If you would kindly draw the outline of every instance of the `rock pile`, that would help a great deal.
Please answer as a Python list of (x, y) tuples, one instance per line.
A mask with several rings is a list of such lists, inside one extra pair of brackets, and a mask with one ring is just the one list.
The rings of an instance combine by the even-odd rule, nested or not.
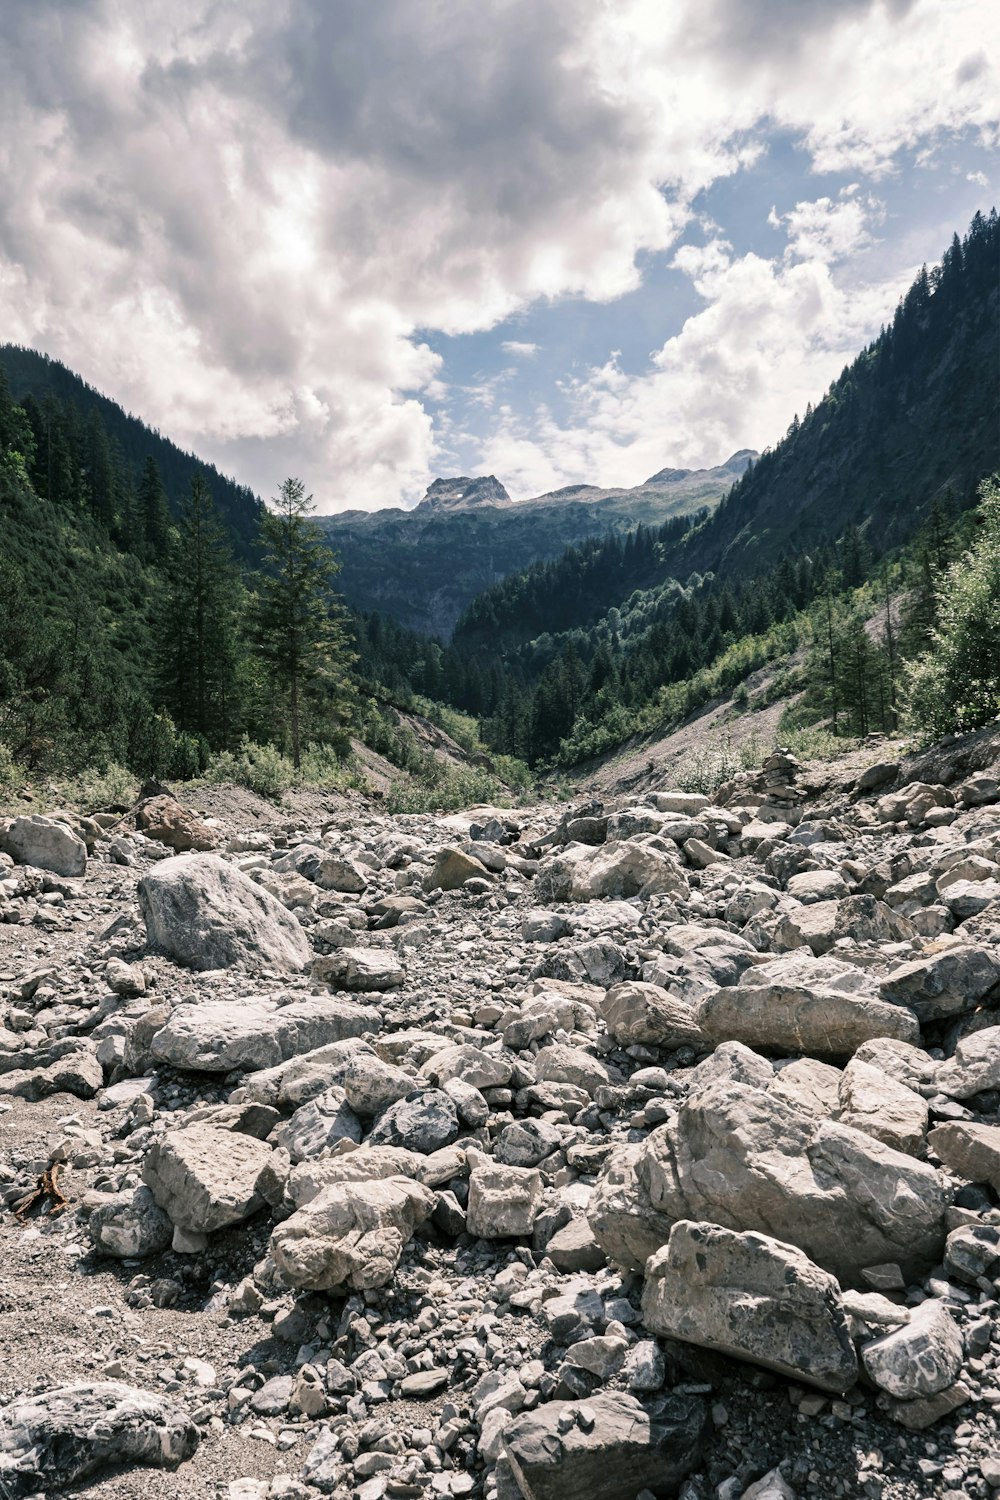
[[(111, 1300), (48, 1380), (7, 1356), (0, 1395), (0, 1491), (28, 1497), (141, 1463), (146, 1496), (198, 1493), (224, 1500), (398, 1500), (471, 1495), (482, 1500), (779, 1500), (997, 1498), (1000, 1460), (993, 1423), (1000, 1390), (1000, 783), (985, 774), (953, 786), (913, 781), (894, 763), (815, 791), (795, 785), (795, 759), (778, 751), (757, 783), (730, 784), (719, 802), (665, 788), (623, 805), (394, 817), (348, 805), (311, 824), (282, 814), (249, 830), (194, 816), (162, 794), (130, 830), (115, 815), (12, 818), (0, 824), (0, 1102), (9, 1138), (0, 1165), (5, 1253), (30, 1261), (41, 1323), (54, 1307), (53, 1256), (71, 1293), (103, 1275)], [(154, 1375), (143, 1318), (161, 1330), (198, 1318), (205, 1347)], [(156, 1475), (177, 1466), (201, 1477), (195, 1490)]]

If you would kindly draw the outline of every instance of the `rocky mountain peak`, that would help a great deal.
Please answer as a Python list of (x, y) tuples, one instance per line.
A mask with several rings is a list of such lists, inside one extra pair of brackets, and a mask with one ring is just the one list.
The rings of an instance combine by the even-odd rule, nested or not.
[(471, 477), (461, 476), (434, 479), (417, 509), (454, 510), (485, 506), (509, 505), (513, 503), (501, 482), (493, 475)]

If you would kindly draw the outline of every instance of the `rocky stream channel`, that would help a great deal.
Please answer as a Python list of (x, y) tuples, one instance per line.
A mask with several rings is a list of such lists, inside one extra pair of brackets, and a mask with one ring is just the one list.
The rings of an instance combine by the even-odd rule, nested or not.
[(128, 811), (0, 818), (0, 1497), (235, 1500), (660, 1500), (996, 1500), (1000, 1493), (1000, 781), (955, 759), (931, 780), (895, 763), (803, 769), (781, 754), (707, 798), (664, 788), (614, 802), (392, 817), (360, 800), (208, 817), (162, 793)]

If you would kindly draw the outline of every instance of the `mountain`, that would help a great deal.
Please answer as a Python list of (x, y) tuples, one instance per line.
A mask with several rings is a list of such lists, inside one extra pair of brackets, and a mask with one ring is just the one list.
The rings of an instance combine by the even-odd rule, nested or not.
[(464, 609), (482, 592), (509, 574), (560, 555), (566, 548), (592, 538), (624, 534), (640, 525), (657, 526), (669, 519), (714, 508), (756, 455), (744, 449), (717, 467), (697, 470), (666, 469), (635, 487), (572, 486), (514, 503), (495, 476), (436, 479), (415, 510), (350, 511), (318, 519), (343, 564), (338, 583), (349, 604), (362, 611), (380, 610), (409, 629), (447, 638)]
[[(106, 445), (119, 488), (138, 489), (144, 465), (150, 456), (155, 460), (170, 509), (175, 515), (181, 501), (188, 493), (195, 473), (204, 476), (238, 557), (253, 559), (261, 502), (250, 489), (221, 474), (214, 466), (187, 452), (91, 386), (64, 365), (39, 352), (11, 344), (1, 344), (0, 365), (5, 373), (11, 397), (17, 404), (32, 403), (42, 430), (35, 435), (45, 437), (46, 460), (54, 447), (47, 439), (57, 429), (59, 445), (65, 444), (67, 465), (80, 471), (92, 466), (94, 456), (86, 451), (95, 424), (99, 424), (102, 446)], [(40, 495), (52, 489), (50, 475), (35, 475)]]
[(437, 511), (467, 509), (480, 506), (509, 505), (513, 503), (505, 488), (493, 475), (471, 478), (467, 476), (435, 479), (415, 509)]

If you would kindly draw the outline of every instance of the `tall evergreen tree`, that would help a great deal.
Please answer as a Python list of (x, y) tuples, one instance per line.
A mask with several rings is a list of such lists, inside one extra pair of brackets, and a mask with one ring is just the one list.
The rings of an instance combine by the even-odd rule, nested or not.
[(167, 554), (169, 543), (170, 515), (166, 494), (156, 459), (148, 454), (144, 464), (137, 495), (138, 528), (141, 532), (142, 555), (148, 560), (162, 562)]
[(287, 738), (295, 767), (300, 767), (304, 719), (311, 700), (320, 724), (326, 730), (343, 725), (350, 716), (353, 693), (348, 670), (355, 657), (349, 642), (345, 612), (331, 585), (339, 566), (319, 527), (309, 518), (314, 506), (300, 479), (288, 478), (282, 485), (273, 509), (262, 513), (259, 533), (265, 568), (259, 582), (256, 629), (257, 641), (277, 698), (286, 711)]
[(165, 646), (160, 672), (160, 686), (164, 702), (178, 727), (199, 735), (215, 748), (231, 744), (239, 726), (239, 678), (240, 652), (237, 621), (243, 593), (208, 486), (201, 475), (194, 476), (189, 495), (183, 503), (168, 564), (163, 636)]

